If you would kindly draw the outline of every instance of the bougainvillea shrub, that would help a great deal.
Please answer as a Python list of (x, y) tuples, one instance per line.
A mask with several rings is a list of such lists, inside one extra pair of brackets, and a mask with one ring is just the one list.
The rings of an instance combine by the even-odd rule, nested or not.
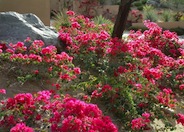
[[(13, 65), (19, 69), (13, 71), (17, 74), (17, 79), (21, 82), (23, 83), (30, 79), (41, 79), (41, 77), (56, 78), (58, 83), (65, 81), (70, 81), (75, 79), (80, 72), (80, 68), (74, 66), (72, 62), (73, 61), (73, 57), (69, 56), (66, 52), (57, 53), (57, 50), (55, 46), (49, 46), (45, 47), (43, 41), (39, 40), (37, 40), (31, 41), (30, 38), (26, 38), (25, 42), (19, 42), (15, 44), (9, 44), (9, 46), (5, 49), (4, 50), (2, 45), (1, 48), (2, 52), (0, 55), (1, 61), (2, 59), (2, 65), (4, 60), (4, 62), (9, 62), (10, 66)], [(30, 43), (31, 47), (26, 47), (23, 43)], [(20, 71), (21, 69), (21, 73), (17, 71), (19, 70)], [(1, 44), (4, 45), (6, 44)]]
[[(120, 119), (123, 125), (126, 130), (131, 129), (137, 131), (147, 129), (151, 129), (149, 125), (155, 118), (164, 120), (165, 124), (165, 129), (169, 128), (173, 130), (172, 125), (167, 119), (169, 114), (165, 111), (169, 111), (171, 117), (179, 120), (179, 122), (182, 121), (182, 117), (175, 113), (175, 109), (183, 106), (177, 99), (178, 95), (183, 95), (183, 91), (184, 57), (184, 50), (181, 48), (184, 42), (180, 41), (178, 37), (175, 33), (168, 31), (164, 31), (156, 24), (145, 20), (144, 24), (149, 29), (143, 32), (139, 31), (135, 32), (131, 31), (127, 38), (123, 40), (119, 40), (116, 38), (111, 38), (109, 31), (103, 24), (97, 27), (93, 22), (83, 16), (76, 16), (73, 14), (68, 17), (72, 26), (66, 27), (62, 26), (58, 37), (66, 44), (66, 48), (69, 54), (74, 57), (75, 63), (82, 69), (81, 82), (75, 85), (75, 87), (85, 89), (90, 96), (91, 94), (91, 100), (99, 100), (103, 102), (110, 111)], [(143, 113), (149, 113), (149, 117), (145, 117)]]
[(11, 98), (6, 99), (8, 100), (1, 101), (1, 105), (0, 109), (1, 115), (0, 124), (0, 128), (10, 129), (10, 132), (26, 132), (43, 131), (62, 132), (66, 132), (70, 131), (74, 132), (85, 131), (94, 132), (98, 131), (103, 132), (118, 132), (117, 127), (114, 125), (109, 117), (103, 115), (101, 110), (99, 109), (97, 105), (86, 103), (66, 95), (67, 96), (63, 97), (57, 94), (53, 94), (51, 91), (45, 90), (44, 91), (40, 91), (35, 94), (25, 93), (18, 94)]
[[(53, 45), (45, 47), (43, 42), (39, 40), (31, 41), (29, 37), (23, 42), (19, 42), (15, 44), (9, 44), (8, 47), (4, 44), (1, 44), (1, 52), (0, 56), (3, 61), (9, 63), (15, 67), (17, 66), (21, 73), (17, 72), (17, 79), (22, 83), (34, 79), (43, 79), (46, 77), (54, 80), (52, 89), (40, 91), (34, 94), (30, 93), (20, 93), (15, 95), (14, 97), (1, 100), (0, 105), (0, 130), (6, 131), (17, 132), (49, 131), (56, 132), (66, 132), (71, 131), (76, 132), (81, 131), (85, 131), (118, 132), (117, 127), (114, 125), (109, 117), (103, 115), (101, 110), (99, 109), (97, 105), (87, 103), (67, 95), (60, 94), (64, 91), (64, 84), (76, 79), (81, 72), (80, 68), (74, 66), (73, 62), (73, 57), (69, 56), (66, 52), (57, 53), (57, 49)], [(0, 91), (1, 94), (6, 94), (6, 91), (3, 87)], [(31, 46), (29, 47), (24, 46), (24, 43), (31, 43)]]

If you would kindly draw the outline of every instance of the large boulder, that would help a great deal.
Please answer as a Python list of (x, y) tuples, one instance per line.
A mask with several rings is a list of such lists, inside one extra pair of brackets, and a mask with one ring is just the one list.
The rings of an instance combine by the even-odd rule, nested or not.
[[(45, 46), (52, 45), (56, 46), (57, 47), (59, 46), (58, 35), (56, 32), (49, 27), (45, 26), (41, 20), (35, 15), (30, 13), (28, 14), (21, 14), (14, 12), (0, 12), (0, 42), (12, 43), (16, 43), (19, 41), (23, 41), (28, 37), (29, 37), (33, 40), (42, 40), (45, 44)], [(25, 45), (29, 47), (31, 45)]]

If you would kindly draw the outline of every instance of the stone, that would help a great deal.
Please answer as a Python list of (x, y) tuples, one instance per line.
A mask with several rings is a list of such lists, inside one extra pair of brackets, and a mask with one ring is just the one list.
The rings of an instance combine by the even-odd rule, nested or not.
[(147, 3), (149, 5), (151, 5), (155, 7), (159, 7), (160, 5), (160, 0), (148, 0)]
[[(42, 40), (45, 44), (45, 46), (52, 45), (58, 47), (59, 45), (58, 35), (56, 31), (55, 31), (49, 27), (44, 25), (42, 21), (35, 15), (31, 13), (25, 14), (20, 14), (16, 12), (0, 12), (0, 42), (4, 42), (8, 44), (11, 43), (17, 43), (18, 41), (22, 41), (22, 42), (28, 37), (30, 37), (32, 41), (33, 40)], [(31, 45), (26, 45), (26, 44), (24, 45), (28, 47)]]

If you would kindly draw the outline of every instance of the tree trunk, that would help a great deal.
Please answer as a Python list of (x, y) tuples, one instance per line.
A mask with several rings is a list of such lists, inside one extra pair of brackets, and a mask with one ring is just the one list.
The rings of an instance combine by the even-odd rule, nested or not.
[(119, 8), (118, 14), (115, 22), (113, 31), (112, 35), (113, 39), (114, 37), (118, 37), (120, 39), (122, 38), (123, 30), (124, 32), (125, 28), (129, 12), (131, 6), (131, 2), (132, 4), (133, 0), (121, 0), (121, 2)]

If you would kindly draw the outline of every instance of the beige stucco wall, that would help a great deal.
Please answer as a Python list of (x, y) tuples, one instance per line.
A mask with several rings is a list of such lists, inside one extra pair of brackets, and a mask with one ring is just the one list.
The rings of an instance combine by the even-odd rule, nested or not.
[[(177, 27), (184, 28), (184, 22), (161, 22), (156, 24), (160, 25), (159, 26), (166, 29), (177, 28)], [(144, 24), (142, 23), (132, 23), (132, 26), (136, 27), (145, 28)]]
[(64, 8), (71, 10), (73, 10), (73, 0), (50, 0), (50, 10), (53, 11), (60, 11)]
[(61, 0), (61, 2), (58, 1), (60, 0), (50, 0), (50, 10), (53, 11), (51, 10), (59, 11), (59, 8), (61, 8), (61, 3), (63, 3), (63, 0)]
[(15, 11), (19, 13), (32, 13), (36, 15), (42, 20), (45, 25), (49, 26), (50, 24), (50, 0), (0, 0), (0, 12), (13, 11)]

